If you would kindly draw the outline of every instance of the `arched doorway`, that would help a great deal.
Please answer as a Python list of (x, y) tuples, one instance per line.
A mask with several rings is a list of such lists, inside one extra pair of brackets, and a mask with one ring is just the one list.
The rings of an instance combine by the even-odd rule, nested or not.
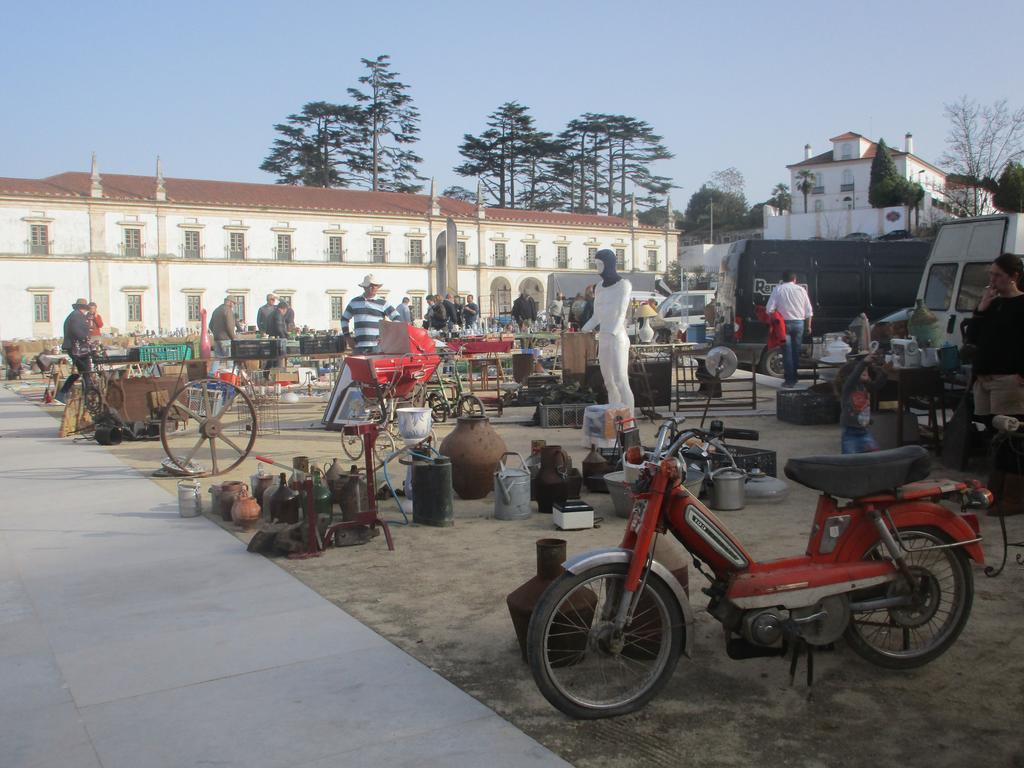
[(493, 317), (510, 314), (512, 301), (511, 286), (508, 280), (503, 277), (498, 277), (493, 279), (490, 287), (489, 298), (490, 307), (485, 308), (481, 308), (483, 313), (488, 314)]
[(544, 290), (542, 285), (538, 279), (532, 277), (528, 277), (521, 282), (519, 288), (519, 293), (526, 292), (527, 295), (533, 298), (536, 303), (538, 313), (547, 310), (543, 300), (544, 296)]

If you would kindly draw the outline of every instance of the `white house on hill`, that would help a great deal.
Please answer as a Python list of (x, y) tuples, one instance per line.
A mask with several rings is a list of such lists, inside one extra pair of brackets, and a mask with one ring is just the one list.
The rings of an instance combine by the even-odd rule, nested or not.
[[(893, 231), (929, 224), (947, 216), (938, 205), (945, 200), (946, 174), (940, 169), (915, 155), (912, 134), (906, 133), (904, 150), (889, 148), (897, 169), (903, 177), (924, 187), (925, 197), (916, 214), (903, 206), (880, 209), (872, 208), (868, 200), (870, 169), (878, 144), (857, 133), (847, 132), (830, 139), (831, 149), (814, 156), (810, 144), (805, 145), (803, 161), (787, 165), (792, 195), (792, 211), (786, 212), (767, 206), (764, 210), (765, 239), (805, 239), (814, 238), (837, 239), (858, 231), (874, 237)], [(803, 170), (813, 174), (813, 186), (806, 198), (799, 190)]]

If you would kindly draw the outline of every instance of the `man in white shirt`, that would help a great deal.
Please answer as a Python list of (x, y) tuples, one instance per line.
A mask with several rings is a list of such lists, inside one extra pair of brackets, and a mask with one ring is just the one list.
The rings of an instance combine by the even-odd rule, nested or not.
[(770, 315), (777, 310), (785, 320), (786, 340), (783, 350), (783, 359), (785, 375), (783, 387), (788, 388), (796, 387), (797, 381), (797, 373), (803, 336), (805, 329), (810, 334), (812, 327), (813, 309), (806, 289), (796, 283), (796, 276), (793, 271), (788, 270), (783, 273), (783, 281), (773, 289), (766, 306), (766, 312)]

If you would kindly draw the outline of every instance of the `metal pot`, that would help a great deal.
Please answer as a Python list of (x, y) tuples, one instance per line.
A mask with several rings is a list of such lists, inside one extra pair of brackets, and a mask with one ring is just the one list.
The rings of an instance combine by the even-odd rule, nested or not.
[(742, 510), (745, 505), (745, 493), (746, 473), (739, 469), (728, 466), (714, 471), (711, 476), (711, 497), (710, 504), (713, 509), (727, 511)]

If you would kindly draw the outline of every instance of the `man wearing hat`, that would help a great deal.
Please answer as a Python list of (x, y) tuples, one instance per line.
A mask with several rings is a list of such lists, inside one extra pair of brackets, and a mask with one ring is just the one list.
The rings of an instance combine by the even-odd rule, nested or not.
[[(396, 309), (383, 298), (375, 296), (383, 284), (371, 273), (366, 275), (360, 285), (364, 290), (363, 295), (352, 300), (341, 315), (341, 331), (354, 354), (363, 355), (372, 353), (378, 344), (380, 321), (384, 318), (394, 321), (401, 319)], [(354, 344), (349, 327), (349, 321), (354, 321)]]
[(84, 376), (91, 371), (91, 352), (89, 343), (90, 331), (88, 318), (89, 308), (89, 302), (83, 298), (79, 298), (73, 305), (72, 311), (64, 321), (62, 349), (70, 356), (76, 371), (66, 378), (61, 389), (54, 397), (58, 401), (64, 404), (71, 388), (81, 375)]

